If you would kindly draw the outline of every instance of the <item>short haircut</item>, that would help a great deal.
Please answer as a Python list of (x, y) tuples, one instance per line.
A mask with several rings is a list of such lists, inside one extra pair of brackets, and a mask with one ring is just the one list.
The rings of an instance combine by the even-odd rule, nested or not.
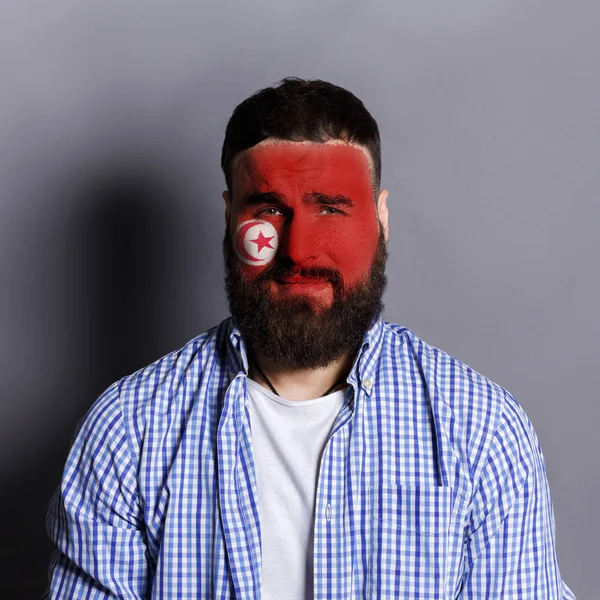
[(316, 79), (308, 80), (295, 77), (289, 77), (280, 81), (277, 85), (259, 90), (236, 107), (227, 125), (222, 150), (221, 163), (228, 189), (232, 191), (232, 163), (235, 155), (254, 146), (268, 138), (292, 141), (303, 141), (326, 142), (330, 140), (339, 140), (364, 146), (372, 157), (373, 167), (373, 187), (375, 196), (379, 189), (381, 173), (381, 145), (378, 125), (361, 100), (348, 90), (325, 81)]

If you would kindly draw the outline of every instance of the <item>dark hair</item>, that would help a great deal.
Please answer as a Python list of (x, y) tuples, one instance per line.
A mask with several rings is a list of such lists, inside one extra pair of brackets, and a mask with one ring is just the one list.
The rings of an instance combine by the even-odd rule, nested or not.
[(373, 185), (375, 193), (379, 190), (381, 171), (381, 148), (379, 130), (376, 122), (360, 100), (348, 90), (321, 80), (306, 80), (295, 77), (289, 77), (282, 80), (275, 86), (259, 90), (236, 107), (227, 125), (222, 149), (221, 164), (229, 191), (232, 187), (231, 172), (232, 162), (235, 155), (254, 146), (267, 138), (275, 138), (292, 141), (307, 141), (324, 142), (335, 139), (362, 145), (369, 151), (373, 161)]

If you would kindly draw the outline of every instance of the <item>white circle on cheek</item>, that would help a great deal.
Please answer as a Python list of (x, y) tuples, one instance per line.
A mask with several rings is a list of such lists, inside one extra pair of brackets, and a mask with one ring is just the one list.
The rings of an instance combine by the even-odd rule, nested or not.
[(254, 219), (245, 221), (238, 225), (234, 238), (234, 250), (238, 258), (247, 265), (261, 266), (266, 264), (273, 260), (277, 250), (278, 244), (278, 236), (277, 231), (273, 225), (266, 221), (258, 219)]

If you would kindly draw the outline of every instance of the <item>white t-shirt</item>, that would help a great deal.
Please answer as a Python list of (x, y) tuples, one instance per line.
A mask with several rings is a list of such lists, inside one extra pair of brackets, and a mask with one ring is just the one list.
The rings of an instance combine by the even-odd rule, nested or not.
[(345, 401), (346, 388), (315, 400), (303, 401), (291, 401), (280, 397), (248, 377), (249, 409), (252, 433), (252, 441), (257, 477), (259, 510), (262, 538), (262, 600), (313, 600), (313, 529), (316, 486), (321, 455), (335, 420)]

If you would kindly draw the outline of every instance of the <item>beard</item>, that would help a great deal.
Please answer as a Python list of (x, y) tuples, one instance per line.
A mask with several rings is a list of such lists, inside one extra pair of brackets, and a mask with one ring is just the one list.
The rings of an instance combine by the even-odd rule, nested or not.
[[(239, 260), (235, 254), (226, 228), (223, 244), (225, 267), (225, 288), (230, 312), (244, 340), (249, 356), (259, 352), (279, 371), (326, 368), (346, 353), (355, 356), (359, 350), (365, 334), (384, 310), (383, 296), (387, 283), (385, 269), (388, 257), (387, 246), (381, 226), (376, 250), (366, 277), (351, 289), (345, 289), (343, 280), (339, 273), (322, 267), (298, 268), (288, 259), (277, 254), (270, 267), (266, 268), (255, 280), (248, 282), (242, 276)], [(315, 299), (303, 293), (291, 294), (277, 299), (269, 286), (270, 280), (298, 275), (302, 277), (327, 279), (332, 285), (334, 296), (330, 306), (324, 307)]]

